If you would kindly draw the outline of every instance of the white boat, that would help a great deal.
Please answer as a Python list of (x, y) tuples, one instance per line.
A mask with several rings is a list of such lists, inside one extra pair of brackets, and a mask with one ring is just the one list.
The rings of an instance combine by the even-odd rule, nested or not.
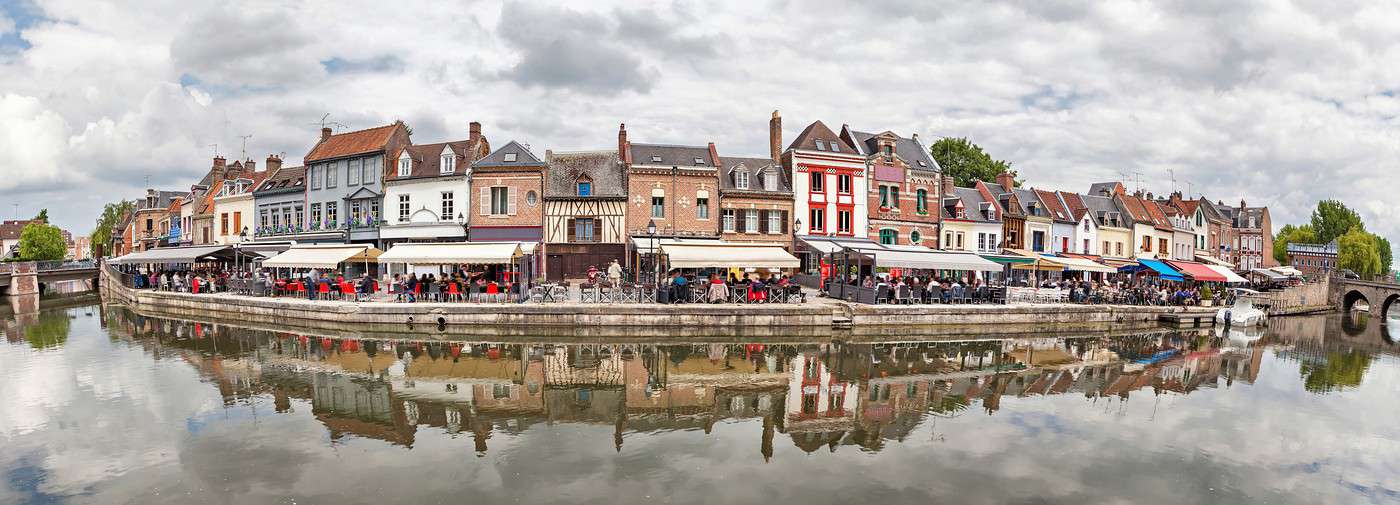
[(1234, 327), (1247, 327), (1263, 325), (1267, 317), (1266, 312), (1253, 306), (1251, 295), (1259, 294), (1253, 290), (1243, 289), (1235, 289), (1236, 298), (1233, 306), (1219, 309), (1215, 319), (1218, 324)]
[(1246, 349), (1254, 343), (1262, 338), (1265, 330), (1261, 327), (1228, 327), (1217, 325), (1215, 328), (1215, 333), (1217, 337), (1222, 337), (1226, 340), (1221, 348), (1221, 353), (1232, 350), (1237, 351)]

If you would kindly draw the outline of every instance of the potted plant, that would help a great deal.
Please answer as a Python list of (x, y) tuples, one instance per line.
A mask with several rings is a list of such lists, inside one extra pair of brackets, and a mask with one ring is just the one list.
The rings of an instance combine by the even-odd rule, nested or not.
[(1201, 306), (1205, 307), (1209, 307), (1213, 305), (1213, 293), (1209, 286), (1203, 286), (1200, 292)]

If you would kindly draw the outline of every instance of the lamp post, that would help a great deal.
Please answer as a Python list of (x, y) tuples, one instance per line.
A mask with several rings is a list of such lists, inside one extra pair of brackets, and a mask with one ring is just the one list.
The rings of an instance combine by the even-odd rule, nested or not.
[(457, 224), (462, 227), (463, 231), (463, 241), (466, 241), (467, 233), (467, 223), (465, 217), (463, 213), (459, 212), (457, 215), (456, 220)]
[(651, 257), (650, 260), (652, 264), (653, 276), (653, 286), (659, 283), (659, 265), (657, 261), (656, 238), (656, 225), (654, 219), (648, 221), (647, 230), (649, 240)]
[(242, 244), (247, 238), (248, 229), (245, 225), (238, 235), (240, 239), (238, 243), (235, 247), (236, 261), (236, 268), (241, 269), (241, 248)]
[[(792, 246), (791, 253), (795, 256), (797, 253), (797, 235), (802, 223), (799, 217), (795, 217), (794, 219), (792, 231)], [(802, 269), (801, 261), (800, 260), (798, 271), (794, 273), (800, 273)]]

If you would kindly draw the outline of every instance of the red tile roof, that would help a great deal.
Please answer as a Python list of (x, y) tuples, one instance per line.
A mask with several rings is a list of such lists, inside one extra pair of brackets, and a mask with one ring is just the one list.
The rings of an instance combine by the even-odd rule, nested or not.
[(1063, 200), (1069, 208), (1068, 210), (1073, 214), (1076, 221), (1082, 220), (1088, 209), (1081, 199), (1079, 194), (1061, 191), (1057, 193), (1063, 198)]
[(1033, 189), (1040, 199), (1046, 206), (1050, 216), (1055, 220), (1062, 221), (1078, 220), (1078, 217), (1073, 214), (1063, 205), (1055, 192), (1037, 189)]
[(384, 149), (398, 128), (403, 127), (402, 123), (395, 123), (389, 125), (346, 133), (335, 134), (318, 143), (305, 157), (305, 163), (311, 163), (315, 161), (342, 157), (373, 152)]

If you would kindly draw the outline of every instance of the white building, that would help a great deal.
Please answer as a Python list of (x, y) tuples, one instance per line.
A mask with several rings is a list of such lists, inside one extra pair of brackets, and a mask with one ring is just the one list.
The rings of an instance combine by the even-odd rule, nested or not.
[(486, 141), (483, 137), (475, 146), (468, 140), (408, 146), (395, 155), (394, 169), (385, 180), (383, 220), (379, 235), (386, 245), (402, 241), (465, 241), (467, 227), (473, 213), (469, 211), (472, 202), (469, 175), (471, 162), (485, 155), (488, 149)]
[[(799, 235), (819, 235), (864, 238), (868, 237), (868, 184), (865, 171), (865, 160), (854, 147), (847, 143), (819, 120), (807, 127), (788, 147), (782, 155), (783, 164), (792, 174), (795, 216), (800, 225), (794, 224), (794, 232)], [(776, 115), (771, 125), (770, 138), (775, 146), (781, 141), (780, 120)]]

